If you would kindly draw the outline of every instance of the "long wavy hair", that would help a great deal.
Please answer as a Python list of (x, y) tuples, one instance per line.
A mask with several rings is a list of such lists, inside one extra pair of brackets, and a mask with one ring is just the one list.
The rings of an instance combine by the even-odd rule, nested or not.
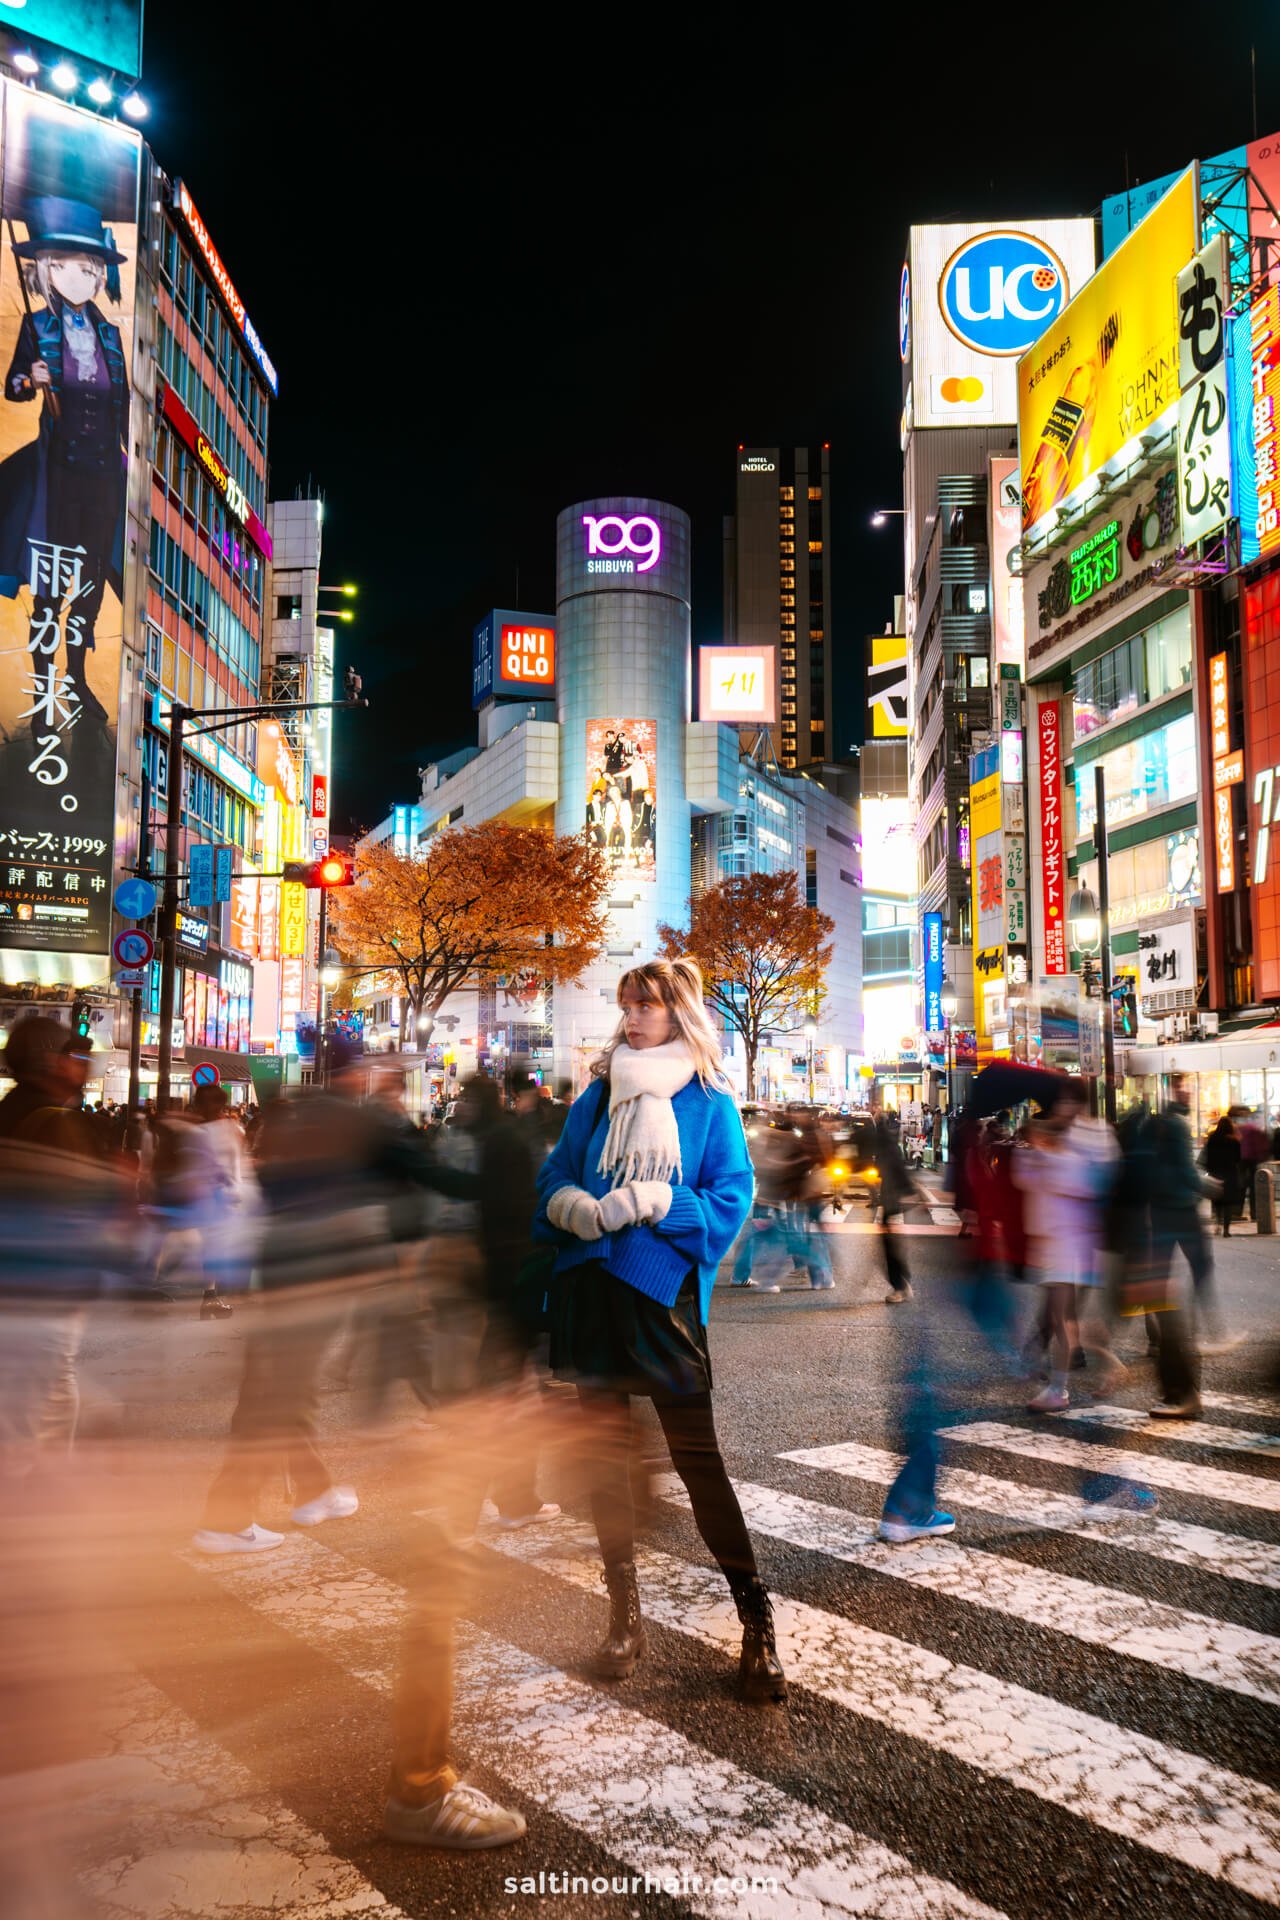
[[(662, 1002), (670, 1015), (675, 1034), (689, 1049), (698, 1077), (704, 1088), (725, 1090), (730, 1086), (721, 1064), (723, 1046), (703, 1001), (703, 981), (700, 967), (693, 957), (683, 956), (674, 960), (656, 959), (623, 973), (616, 992), (619, 1005), (628, 990), (637, 996)], [(591, 1067), (592, 1076), (608, 1080), (614, 1051), (627, 1040), (623, 1019)]]

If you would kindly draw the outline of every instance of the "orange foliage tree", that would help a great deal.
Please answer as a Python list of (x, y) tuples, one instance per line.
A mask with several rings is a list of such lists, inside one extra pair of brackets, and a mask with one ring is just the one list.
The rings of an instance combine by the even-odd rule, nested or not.
[(424, 1015), (434, 1015), (450, 993), (529, 967), (551, 982), (572, 982), (605, 950), (609, 870), (604, 855), (581, 836), (556, 836), (535, 828), (494, 821), (440, 832), (415, 857), (399, 854), (387, 843), (369, 846), (358, 855), (355, 887), (330, 894), (329, 910), (340, 950), (358, 967), (383, 975), (401, 991), (415, 1029)]
[(687, 931), (661, 925), (658, 932), (667, 958), (690, 953), (702, 966), (705, 1001), (742, 1040), (746, 1061), (748, 1098), (754, 1098), (756, 1061), (763, 1031), (774, 1026), (795, 1026), (818, 1015), (832, 952), (833, 919), (805, 903), (795, 870), (728, 878), (691, 900)]

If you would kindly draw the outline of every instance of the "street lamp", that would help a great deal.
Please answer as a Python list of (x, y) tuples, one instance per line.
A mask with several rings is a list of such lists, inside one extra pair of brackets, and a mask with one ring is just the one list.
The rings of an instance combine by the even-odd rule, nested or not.
[(805, 1024), (804, 1031), (807, 1048), (808, 1101), (811, 1107), (814, 1103), (814, 1043), (817, 1033), (816, 1025), (811, 1022)]
[(872, 527), (877, 529), (881, 528), (886, 524), (889, 517), (905, 517), (905, 510), (897, 509), (875, 509), (872, 514), (870, 523)]
[(952, 1122), (953, 1092), (953, 1022), (958, 1009), (958, 994), (948, 975), (944, 974), (939, 993), (939, 1006), (943, 1018), (947, 1044), (946, 1065), (947, 1125), (948, 1157), (950, 1157), (950, 1133)]

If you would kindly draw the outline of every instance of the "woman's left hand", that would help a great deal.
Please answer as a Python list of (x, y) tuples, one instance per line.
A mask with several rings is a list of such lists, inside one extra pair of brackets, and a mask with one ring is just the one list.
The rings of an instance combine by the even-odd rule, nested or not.
[(605, 1194), (599, 1202), (601, 1223), (606, 1232), (612, 1233), (629, 1226), (656, 1222), (664, 1218), (671, 1205), (671, 1187), (666, 1181), (630, 1182)]

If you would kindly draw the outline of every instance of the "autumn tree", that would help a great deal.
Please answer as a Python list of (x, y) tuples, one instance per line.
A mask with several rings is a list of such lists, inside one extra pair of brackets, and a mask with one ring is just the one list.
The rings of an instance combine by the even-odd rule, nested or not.
[(661, 925), (658, 932), (667, 958), (690, 953), (702, 967), (706, 1002), (741, 1039), (746, 1057), (748, 1099), (754, 1098), (756, 1061), (763, 1031), (774, 1026), (794, 1026), (817, 1016), (833, 951), (830, 937), (836, 929), (832, 918), (805, 904), (795, 870), (727, 878), (690, 901), (688, 930)]
[(495, 821), (439, 832), (415, 855), (399, 854), (387, 843), (370, 845), (358, 855), (354, 888), (330, 895), (329, 909), (339, 949), (357, 966), (382, 975), (401, 992), (416, 1030), (424, 1015), (433, 1015), (453, 992), (529, 968), (551, 982), (572, 982), (605, 950), (609, 870), (604, 855), (581, 836), (555, 836), (536, 828)]

